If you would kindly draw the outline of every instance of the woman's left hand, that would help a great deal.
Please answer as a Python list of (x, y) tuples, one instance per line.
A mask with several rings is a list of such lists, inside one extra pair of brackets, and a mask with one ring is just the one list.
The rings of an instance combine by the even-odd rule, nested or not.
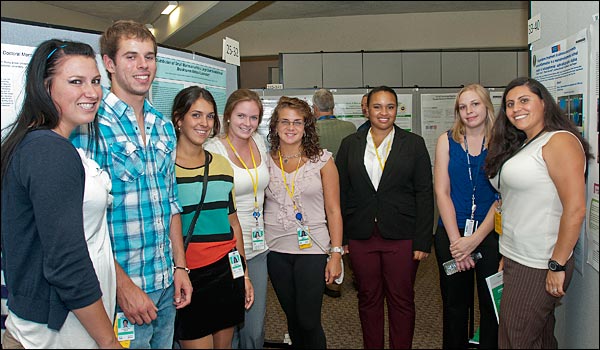
[(564, 271), (554, 271), (548, 270), (547, 274), (546, 283), (546, 291), (554, 297), (561, 297), (565, 295), (565, 292), (563, 288), (566, 272)]
[(325, 278), (326, 284), (330, 284), (334, 282), (334, 280), (340, 276), (342, 272), (341, 262), (342, 258), (341, 254), (335, 253), (331, 253), (331, 257), (327, 263), (325, 273)]
[(254, 291), (252, 283), (249, 277), (244, 276), (245, 286), (245, 309), (248, 310), (252, 305), (254, 301)]
[(429, 253), (421, 251), (413, 251), (413, 260), (420, 261), (421, 261), (427, 258), (429, 254)]

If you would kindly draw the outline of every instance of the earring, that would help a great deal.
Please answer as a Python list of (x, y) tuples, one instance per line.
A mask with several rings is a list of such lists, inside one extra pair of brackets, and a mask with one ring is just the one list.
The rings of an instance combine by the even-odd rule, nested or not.
[(181, 127), (179, 126), (177, 126), (177, 130), (180, 131), (181, 131)]

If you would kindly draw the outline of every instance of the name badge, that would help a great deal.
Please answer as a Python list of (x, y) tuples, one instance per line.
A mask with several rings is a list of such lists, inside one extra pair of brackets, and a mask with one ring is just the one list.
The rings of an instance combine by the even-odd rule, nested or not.
[(297, 236), (299, 247), (300, 249), (304, 249), (312, 247), (312, 242), (308, 234), (309, 230), (308, 226), (304, 226), (303, 228), (297, 228)]
[(234, 279), (245, 276), (244, 275), (244, 271), (242, 263), (242, 259), (238, 251), (236, 250), (234, 251), (233, 251), (228, 254), (229, 258), (230, 265), (232, 273)]
[(499, 209), (497, 208), (495, 209), (494, 218), (495, 231), (500, 235), (502, 234), (502, 211)]
[(265, 248), (264, 229), (261, 227), (254, 227), (252, 231), (252, 247), (253, 251), (257, 251), (264, 250)]
[(118, 341), (135, 340), (135, 335), (134, 325), (125, 317), (124, 313), (120, 312), (116, 314), (117, 337)]
[(478, 225), (478, 221), (477, 221), (470, 219), (466, 219), (466, 221), (464, 231), (464, 236), (467, 237), (472, 235), (475, 230), (476, 232)]

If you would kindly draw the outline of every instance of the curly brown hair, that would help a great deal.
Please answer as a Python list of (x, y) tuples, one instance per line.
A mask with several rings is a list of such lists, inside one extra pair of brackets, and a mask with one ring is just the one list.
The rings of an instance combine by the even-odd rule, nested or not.
[(280, 148), (280, 139), (276, 129), (279, 121), (279, 115), (282, 109), (289, 108), (295, 110), (304, 118), (304, 134), (302, 138), (301, 145), (303, 153), (310, 161), (317, 161), (323, 153), (319, 143), (319, 137), (316, 128), (316, 119), (313, 114), (312, 110), (308, 103), (300, 99), (293, 97), (282, 96), (279, 100), (272, 114), (269, 125), (269, 133), (267, 138), (270, 144), (271, 153), (275, 155)]

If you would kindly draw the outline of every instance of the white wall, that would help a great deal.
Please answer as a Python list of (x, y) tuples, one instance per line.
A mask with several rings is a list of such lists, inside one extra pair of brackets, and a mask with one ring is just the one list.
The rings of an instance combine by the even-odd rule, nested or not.
[[(555, 334), (558, 340), (559, 348), (568, 349), (599, 349), (599, 273), (585, 262), (584, 266), (583, 277), (579, 272), (575, 271), (569, 288), (561, 306), (556, 309), (556, 316), (557, 320)], [(541, 39), (533, 43), (534, 50), (549, 46), (554, 43), (589, 27), (592, 22), (592, 15), (599, 12), (599, 1), (585, 1), (561, 2), (547, 1), (531, 1), (531, 16), (540, 14), (542, 26)], [(585, 248), (588, 246), (586, 241)]]
[(64, 26), (76, 28), (89, 28), (96, 31), (101, 32), (111, 25), (112, 21), (106, 20), (99, 17), (87, 15), (80, 12), (72, 11), (45, 4), (37, 1), (1, 1), (2, 16), (9, 18), (23, 18), (23, 12), (27, 13), (26, 20), (42, 23), (58, 24)]
[(527, 47), (526, 27), (528, 18), (526, 10), (504, 10), (500, 11), (477, 11), (354, 16), (260, 21), (245, 21), (234, 24), (186, 48), (220, 58), (222, 47), (222, 38), (229, 37), (239, 41), (242, 57), (253, 56), (268, 56), (292, 52), (375, 51), (441, 49)]

